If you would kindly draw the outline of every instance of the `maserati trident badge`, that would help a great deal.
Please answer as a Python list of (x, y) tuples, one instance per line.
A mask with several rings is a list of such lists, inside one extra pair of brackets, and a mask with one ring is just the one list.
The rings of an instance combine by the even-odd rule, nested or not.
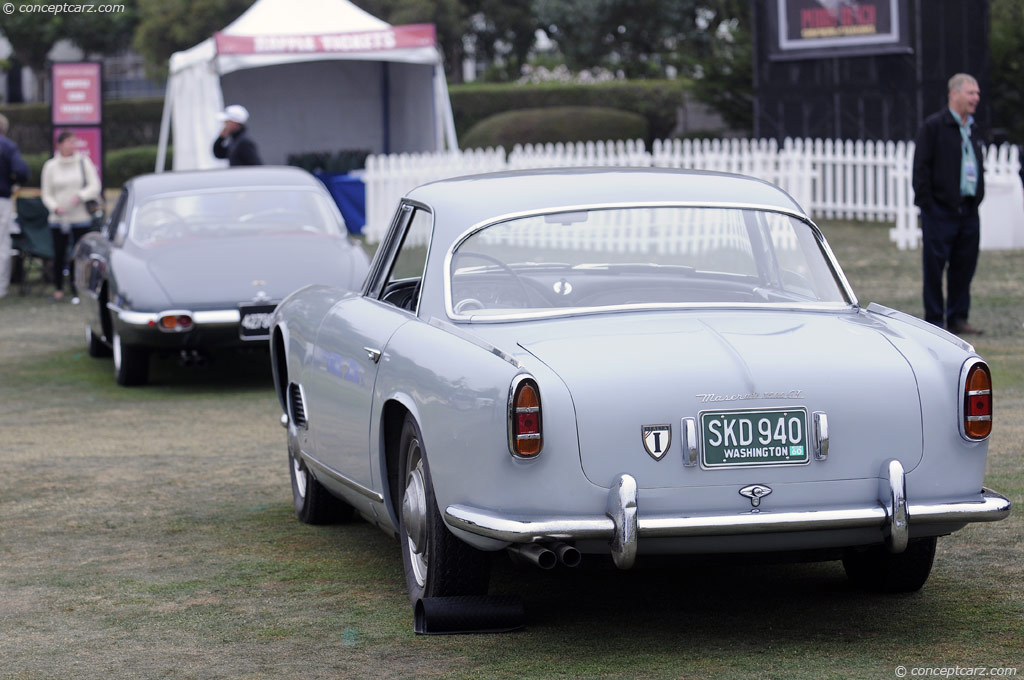
[(772, 489), (766, 485), (756, 484), (755, 484), (744, 487), (739, 490), (740, 495), (750, 499), (752, 507), (756, 509), (759, 505), (762, 498), (772, 493)]
[(670, 447), (671, 439), (671, 426), (666, 424), (664, 425), (651, 425), (642, 427), (642, 437), (645, 449), (655, 460), (661, 460)]

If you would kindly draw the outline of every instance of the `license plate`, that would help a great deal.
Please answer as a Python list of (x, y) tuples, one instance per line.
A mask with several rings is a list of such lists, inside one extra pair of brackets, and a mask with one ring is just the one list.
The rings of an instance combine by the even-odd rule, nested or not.
[(705, 411), (700, 414), (701, 426), (701, 463), (704, 468), (748, 467), (752, 466), (806, 464), (809, 460), (807, 434), (807, 411), (803, 408), (717, 411)]
[(276, 304), (244, 304), (239, 306), (240, 316), (240, 337), (244, 340), (255, 340), (268, 339), (272, 313), (276, 309)]

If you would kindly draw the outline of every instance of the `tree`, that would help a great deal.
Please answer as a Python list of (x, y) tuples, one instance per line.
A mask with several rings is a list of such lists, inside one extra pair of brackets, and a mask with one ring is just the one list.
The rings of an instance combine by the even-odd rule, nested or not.
[[(63, 22), (62, 15), (55, 13), (17, 11), (11, 14), (3, 16), (3, 23), (0, 30), (11, 45), (13, 56), (17, 62), (29, 67), (35, 76), (37, 88), (36, 99), (42, 101), (48, 80), (46, 71), (48, 55), (54, 44), (60, 39)], [(40, 5), (47, 4), (42, 0), (31, 0), (20, 3), (19, 7), (26, 4)]]
[(253, 0), (138, 0), (138, 25), (135, 31), (134, 42), (135, 49), (143, 56), (147, 75), (154, 79), (161, 80), (167, 77), (169, 57), (174, 53), (191, 47), (200, 42), (238, 17), (253, 4)]
[(536, 32), (542, 26), (533, 13), (528, 3), (512, 3), (501, 0), (466, 0), (471, 17), (469, 34), (474, 54), (495, 65), (500, 80), (513, 80), (519, 76), (536, 39)]
[(420, 23), (433, 23), (436, 28), (439, 47), (444, 57), (446, 74), (451, 81), (462, 82), (461, 65), (466, 52), (463, 38), (469, 31), (469, 9), (461, 0), (353, 0), (355, 5), (393, 25), (400, 25)]
[(990, 88), (994, 127), (1005, 131), (1008, 139), (1016, 144), (1024, 144), (1024, 121), (1018, 114), (1024, 105), (1024, 93), (1021, 88), (1024, 77), (1024, 0), (992, 0), (990, 6), (990, 30), (989, 39), (990, 61), (992, 66)]
[[(135, 29), (138, 23), (138, 11), (137, 0), (118, 0), (118, 4), (123, 5), (125, 10), (118, 12), (85, 12), (67, 13), (62, 16), (62, 37), (70, 40), (88, 55), (109, 55), (131, 46)], [(80, 4), (96, 5), (101, 3), (94, 0)]]
[(753, 126), (753, 55), (752, 20), (749, 3), (745, 0), (720, 0), (707, 3), (702, 21), (707, 21), (706, 36), (712, 36), (705, 47), (706, 51), (701, 61), (701, 72), (695, 80), (695, 94), (703, 101), (715, 108), (734, 129), (751, 130)]

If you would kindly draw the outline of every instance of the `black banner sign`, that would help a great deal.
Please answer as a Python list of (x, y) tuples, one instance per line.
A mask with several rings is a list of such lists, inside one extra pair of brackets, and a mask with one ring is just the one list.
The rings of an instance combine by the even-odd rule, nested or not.
[(773, 59), (797, 59), (851, 56), (911, 51), (909, 40), (908, 15), (904, 8), (905, 0), (768, 0), (768, 23), (775, 28), (770, 45), (769, 56)]

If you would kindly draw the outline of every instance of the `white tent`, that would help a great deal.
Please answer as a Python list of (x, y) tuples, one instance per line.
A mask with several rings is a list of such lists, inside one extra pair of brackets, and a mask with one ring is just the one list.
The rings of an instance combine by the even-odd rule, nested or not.
[(249, 132), (266, 164), (284, 164), (289, 153), (365, 150), (375, 153), (420, 152), (457, 148), (451, 106), (433, 25), (392, 26), (344, 0), (257, 0), (246, 12), (220, 32), (192, 48), (172, 55), (160, 135), (157, 170), (163, 170), (169, 130), (174, 125), (174, 170), (220, 167), (227, 164), (212, 155), (212, 145), (221, 127), (215, 116), (228, 104), (241, 104), (250, 111)]

